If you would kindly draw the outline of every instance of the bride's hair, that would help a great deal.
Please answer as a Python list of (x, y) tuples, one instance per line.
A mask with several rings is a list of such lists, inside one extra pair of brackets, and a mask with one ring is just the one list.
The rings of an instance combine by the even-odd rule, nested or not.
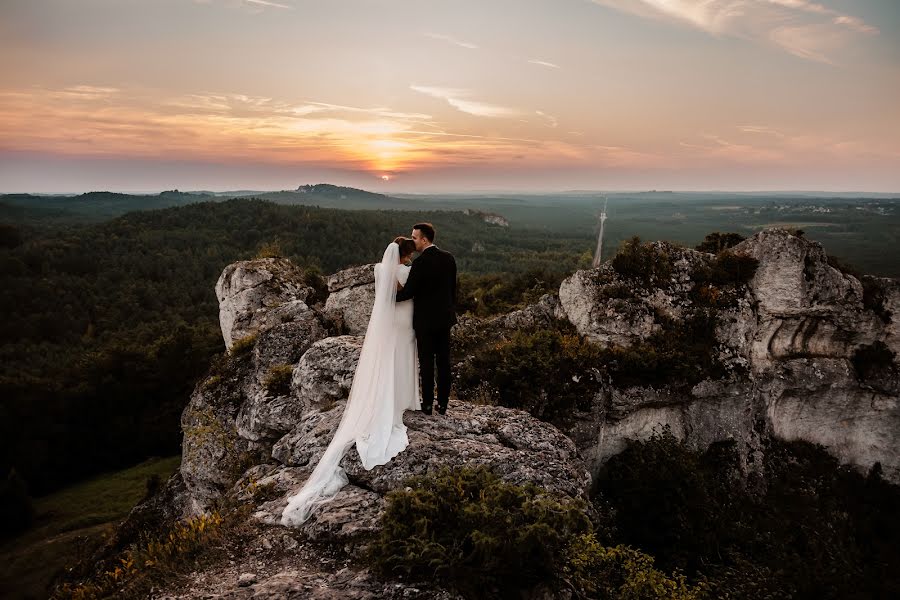
[(416, 248), (414, 240), (402, 236), (398, 236), (393, 242), (399, 245), (400, 251), (400, 256), (404, 258), (408, 257), (415, 252)]

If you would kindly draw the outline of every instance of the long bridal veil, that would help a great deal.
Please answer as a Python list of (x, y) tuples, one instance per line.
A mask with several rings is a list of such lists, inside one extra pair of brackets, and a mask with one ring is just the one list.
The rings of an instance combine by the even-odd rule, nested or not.
[(367, 469), (365, 456), (373, 442), (373, 431), (384, 419), (385, 411), (393, 411), (394, 395), (394, 348), (396, 337), (393, 323), (396, 291), (395, 273), (399, 257), (399, 245), (391, 242), (385, 250), (380, 264), (375, 265), (375, 299), (349, 396), (342, 417), (332, 440), (300, 491), (290, 498), (281, 518), (281, 524), (289, 526), (303, 524), (317, 506), (332, 499), (349, 481), (344, 469), (338, 465), (346, 452), (355, 442)]

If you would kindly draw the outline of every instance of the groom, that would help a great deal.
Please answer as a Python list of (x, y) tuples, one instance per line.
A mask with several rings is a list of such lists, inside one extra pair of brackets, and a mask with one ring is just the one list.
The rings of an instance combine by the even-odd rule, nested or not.
[(457, 271), (455, 260), (451, 254), (434, 245), (435, 229), (429, 222), (414, 225), (411, 236), (420, 255), (413, 263), (405, 287), (398, 286), (397, 302), (414, 299), (413, 324), (416, 336), (421, 379), (422, 401), (422, 411), (426, 414), (432, 414), (434, 398), (434, 369), (437, 362), (438, 414), (446, 414), (451, 384), (450, 363), (450, 329), (457, 321), (455, 312)]

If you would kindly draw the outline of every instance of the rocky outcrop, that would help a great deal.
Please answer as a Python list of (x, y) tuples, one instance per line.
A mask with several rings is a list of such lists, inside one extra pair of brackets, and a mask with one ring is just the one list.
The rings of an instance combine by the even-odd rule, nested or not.
[[(301, 300), (310, 297), (312, 289), (302, 284), (302, 272), (285, 259), (259, 259), (231, 264), (225, 269), (216, 286), (220, 301), (220, 323), (228, 352), (196, 387), (181, 419), (183, 433), (181, 475), (188, 493), (184, 514), (198, 514), (206, 511), (229, 489), (244, 470), (268, 456), (273, 442), (292, 429), (308, 406), (301, 398), (271, 383), (283, 369), (293, 370), (307, 350), (318, 341), (327, 337), (335, 326), (322, 314)], [(234, 341), (245, 339), (245, 347), (235, 348)]]
[(374, 277), (374, 264), (370, 264), (345, 270), (332, 275), (327, 278), (327, 283), (329, 295), (325, 305), (325, 312), (333, 319), (342, 324), (341, 330), (345, 333), (351, 335), (363, 335), (367, 327), (375, 294)]
[(245, 526), (249, 531), (231, 551), (229, 560), (206, 566), (201, 570), (194, 571), (176, 589), (162, 590), (152, 596), (161, 600), (211, 599), (216, 600), (260, 600), (463, 600), (460, 596), (437, 588), (430, 582), (400, 584), (394, 581), (384, 581), (359, 564), (358, 559), (342, 557), (323, 551), (320, 546), (310, 544), (297, 532), (251, 522)]
[[(754, 277), (719, 312), (712, 349), (726, 374), (685, 387), (672, 385), (617, 387), (605, 380), (589, 403), (562, 430), (518, 410), (467, 403), (454, 398), (446, 416), (409, 411), (404, 416), (411, 444), (390, 463), (366, 471), (353, 450), (341, 462), (351, 482), (297, 530), (280, 526), (280, 513), (314, 468), (341, 420), (359, 357), (374, 292), (373, 265), (363, 265), (328, 277), (329, 301), (321, 311), (305, 302), (311, 293), (293, 267), (282, 259), (264, 259), (228, 265), (217, 283), (223, 339), (230, 350), (198, 384), (182, 417), (184, 438), (181, 470), (130, 520), (167, 519), (206, 512), (225, 500), (252, 505), (248, 551), (202, 573), (170, 597), (253, 598), (451, 598), (431, 585), (385, 583), (358, 565), (361, 541), (377, 530), (389, 492), (403, 487), (405, 479), (446, 467), (488, 464), (505, 480), (515, 483), (533, 482), (560, 496), (586, 499), (593, 473), (634, 439), (643, 439), (663, 425), (699, 450), (719, 441), (736, 441), (746, 472), (760, 467), (767, 437), (822, 443), (837, 459), (864, 470), (879, 462), (887, 478), (899, 483), (900, 382), (895, 363), (862, 373), (858, 365), (860, 349), (882, 347), (899, 352), (900, 286), (893, 280), (870, 278), (861, 281), (830, 266), (820, 245), (783, 231), (767, 229), (733, 248), (760, 261)], [(622, 276), (609, 265), (575, 273), (563, 282), (557, 295), (546, 295), (534, 304), (486, 322), (464, 317), (456, 329), (481, 343), (517, 330), (559, 327), (561, 320), (597, 344), (625, 346), (646, 342), (665, 327), (689, 317), (695, 306), (695, 276), (714, 256), (658, 241), (653, 247), (667, 255), (672, 266), (665, 279), (651, 285)], [(339, 548), (340, 560), (317, 552), (320, 547)], [(456, 359), (468, 360), (466, 347)]]
[[(341, 464), (352, 483), (340, 492), (328, 509), (315, 513), (300, 529), (310, 537), (350, 537), (373, 529), (383, 509), (384, 497), (389, 491), (402, 487), (403, 481), (410, 477), (437, 471), (442, 467), (488, 465), (503, 478), (512, 483), (532, 482), (561, 495), (585, 498), (590, 484), (590, 476), (580, 459), (572, 441), (552, 426), (542, 422), (521, 411), (492, 406), (452, 403), (446, 415), (439, 418), (408, 410), (404, 418), (410, 441), (409, 447), (387, 464), (365, 471), (356, 452), (348, 452)], [(327, 446), (343, 412), (342, 401), (326, 411), (309, 415), (296, 428), (277, 443), (272, 456), (279, 462), (259, 472), (258, 485), (273, 486), (276, 499), (261, 505), (257, 517), (268, 523), (277, 524), (289, 494), (315, 465)]]
[[(900, 430), (900, 412), (897, 389), (890, 376), (886, 382), (861, 381), (852, 361), (859, 350), (879, 342), (898, 352), (896, 316), (898, 285), (891, 280), (878, 280), (871, 284), (879, 289), (879, 309), (874, 311), (860, 281), (831, 266), (820, 244), (774, 228), (758, 233), (732, 249), (759, 260), (755, 275), (733, 304), (720, 312), (716, 332), (715, 357), (728, 368), (728, 379), (703, 381), (690, 390), (644, 387), (621, 389), (605, 386), (594, 400), (592, 412), (568, 430), (596, 472), (608, 458), (622, 450), (629, 439), (645, 439), (655, 427), (668, 425), (675, 434), (701, 449), (713, 441), (738, 441), (748, 470), (767, 436), (820, 443), (841, 461), (865, 470), (880, 462), (886, 478), (900, 483), (900, 452), (896, 451)], [(693, 273), (713, 256), (657, 241), (653, 246), (671, 257), (672, 271), (669, 280), (651, 288), (617, 274), (610, 264), (576, 273), (561, 284), (559, 299), (563, 312), (580, 333), (601, 344), (628, 346), (647, 339), (662, 327), (659, 315), (680, 320), (692, 306)]]
[(314, 290), (304, 283), (303, 272), (286, 258), (265, 258), (234, 263), (225, 268), (217, 281), (215, 289), (219, 304), (219, 319), (226, 347), (230, 350), (236, 340), (285, 321), (293, 320), (295, 316), (309, 311), (305, 301), (314, 294)]
[(476, 217), (489, 224), (504, 227), (509, 227), (509, 221), (501, 215), (484, 211), (473, 209), (464, 209), (463, 214)]
[(345, 399), (349, 396), (349, 392), (362, 348), (364, 336), (338, 336), (324, 339), (316, 343), (303, 356), (293, 374), (291, 385), (293, 393), (307, 409)]
[[(773, 361), (803, 356), (850, 359), (857, 348), (889, 337), (883, 320), (872, 311), (865, 308), (862, 283), (851, 275), (845, 274), (828, 264), (826, 255), (821, 245), (780, 230), (771, 230), (762, 232), (738, 245), (734, 250), (750, 254), (761, 262), (749, 287), (757, 304), (757, 321), (748, 358), (758, 371), (773, 367)], [(898, 340), (888, 340), (896, 347)]]
[(658, 314), (679, 320), (693, 303), (687, 296), (694, 284), (693, 277), (695, 270), (707, 261), (702, 253), (664, 242), (655, 242), (651, 245), (654, 251), (666, 255), (671, 263), (672, 271), (668, 280), (654, 286), (619, 275), (608, 262), (595, 269), (578, 271), (562, 282), (559, 291), (559, 302), (562, 313), (576, 328), (580, 334), (595, 342), (606, 345), (628, 345), (644, 340), (661, 329)]
[[(223, 567), (215, 579), (200, 574), (185, 594), (215, 597), (359, 597), (450, 598), (444, 591), (386, 584), (350, 564), (345, 571), (323, 568), (285, 549), (292, 544), (301, 552), (309, 542), (344, 546), (351, 556), (360, 551), (359, 540), (376, 530), (389, 492), (402, 487), (408, 477), (434, 472), (442, 467), (489, 465), (503, 478), (514, 483), (534, 482), (559, 495), (586, 499), (591, 478), (572, 441), (555, 428), (521, 411), (492, 406), (479, 406), (453, 401), (446, 415), (427, 416), (409, 410), (404, 416), (410, 442), (406, 450), (387, 464), (365, 471), (354, 451), (348, 452), (342, 463), (351, 483), (296, 531), (280, 525), (281, 512), (314, 468), (341, 420), (362, 346), (361, 335), (331, 335), (337, 331), (365, 331), (374, 277), (371, 264), (341, 272), (328, 278), (330, 296), (322, 312), (276, 292), (295, 288), (278, 282), (279, 273), (293, 279), (293, 271), (273, 260), (231, 264), (220, 279), (224, 336), (232, 341), (231, 351), (216, 362), (206, 378), (199, 382), (182, 417), (184, 437), (181, 469), (166, 485), (174, 514), (190, 517), (229, 502), (250, 503), (254, 507), (251, 527), (259, 530), (259, 545), (279, 554), (281, 562), (263, 568), (246, 560), (238, 566)], [(555, 298), (547, 295), (537, 307), (509, 317), (510, 323), (541, 321), (556, 309)], [(245, 337), (238, 347), (232, 342)]]

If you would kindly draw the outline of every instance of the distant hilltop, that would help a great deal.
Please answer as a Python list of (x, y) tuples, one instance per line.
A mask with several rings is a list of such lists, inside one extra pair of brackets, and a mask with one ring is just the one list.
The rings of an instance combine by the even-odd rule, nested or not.
[(381, 194), (350, 187), (337, 186), (330, 184), (320, 183), (318, 184), (300, 185), (295, 191), (299, 193), (307, 193), (339, 198), (341, 199), (354, 198), (358, 199), (365, 198), (373, 200), (386, 200), (390, 197)]

